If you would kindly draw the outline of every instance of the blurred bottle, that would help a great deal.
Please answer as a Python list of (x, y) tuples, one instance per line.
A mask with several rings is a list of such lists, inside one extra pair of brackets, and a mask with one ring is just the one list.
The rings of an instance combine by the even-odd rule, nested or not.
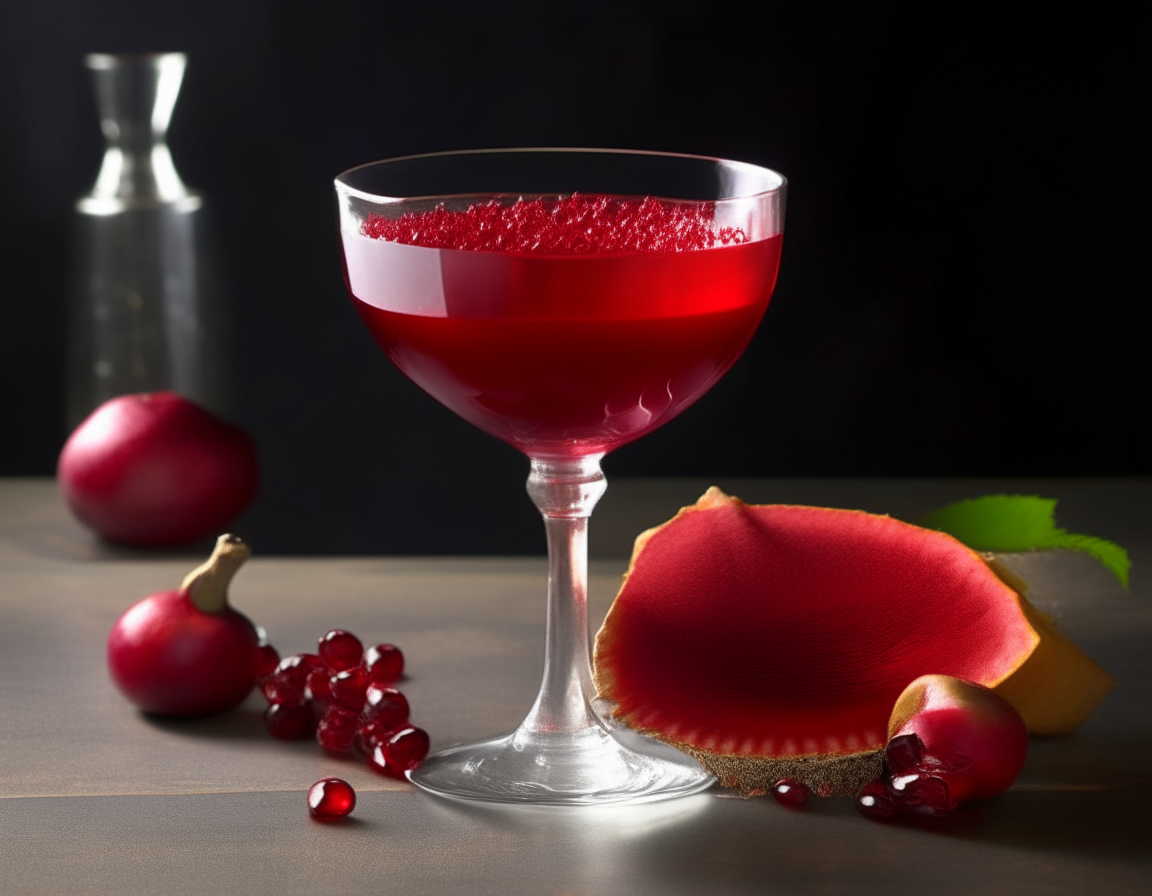
[(67, 422), (71, 430), (100, 404), (114, 396), (136, 392), (174, 390), (222, 416), (229, 416), (230, 406), (226, 308), (208, 257), (207, 233), (202, 197), (186, 187), (175, 170), (165, 137), (187, 64), (183, 53), (121, 55), (93, 54), (84, 57), (93, 81), (106, 150), (93, 190), (77, 202), (75, 279), (69, 312)]

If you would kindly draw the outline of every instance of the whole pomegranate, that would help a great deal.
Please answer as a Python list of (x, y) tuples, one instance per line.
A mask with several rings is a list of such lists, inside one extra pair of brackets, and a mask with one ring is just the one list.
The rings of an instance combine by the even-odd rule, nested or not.
[(973, 682), (945, 675), (923, 675), (911, 683), (898, 699), (889, 722), (889, 741), (886, 751), (894, 788), (913, 811), (922, 814), (945, 814), (961, 803), (993, 797), (1003, 792), (1015, 781), (1025, 764), (1028, 746), (1028, 732), (1018, 712), (994, 691)]
[(242, 702), (255, 685), (259, 670), (260, 655), (259, 638), (251, 620), (228, 605), (227, 589), (232, 577), (251, 553), (247, 545), (235, 535), (221, 535), (209, 560), (190, 573), (178, 589), (151, 594), (128, 609), (112, 628), (107, 645), (108, 664), (114, 682), (129, 700), (145, 711), (176, 716), (204, 715), (226, 711)]
[(222, 420), (174, 392), (122, 395), (99, 406), (69, 437), (58, 460), (58, 481), (65, 501), (81, 521), (109, 540), (144, 546), (171, 545), (197, 540), (220, 530), (249, 504), (256, 492), (258, 477), (256, 454), (251, 438), (241, 429)]

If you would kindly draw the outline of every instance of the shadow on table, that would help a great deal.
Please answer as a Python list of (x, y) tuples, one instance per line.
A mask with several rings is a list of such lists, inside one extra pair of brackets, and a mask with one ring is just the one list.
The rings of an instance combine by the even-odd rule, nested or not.
[[(1046, 892), (1091, 892), (1111, 883), (1119, 893), (1150, 879), (1152, 868), (1147, 849), (1146, 794), (1124, 790), (1014, 793), (986, 804), (962, 807), (947, 826), (934, 827), (876, 823), (861, 817), (849, 799), (817, 800), (801, 811), (787, 810), (764, 798), (749, 801), (726, 812), (717, 799), (704, 820), (637, 843), (631, 859), (644, 864), (649, 873), (674, 885), (711, 893), (772, 884), (783, 892), (820, 892), (823, 884), (853, 879), (855, 893), (890, 892), (917, 880), (936, 893), (999, 893), (1021, 884)], [(748, 855), (757, 855), (756, 864), (748, 863)]]
[(1009, 848), (1044, 851), (1118, 861), (1130, 860), (1152, 868), (1148, 847), (1147, 791), (1072, 789), (1011, 793), (997, 800), (963, 808), (954, 824), (940, 830), (939, 834), (957, 839), (990, 843)]
[(1044, 891), (1075, 892), (1105, 883), (1136, 885), (1152, 872), (1147, 854), (1143, 804), (1147, 795), (1128, 791), (1016, 792), (987, 804), (963, 807), (947, 826), (934, 828), (871, 822), (858, 814), (851, 799), (812, 800), (803, 810), (789, 810), (766, 798), (744, 800), (714, 791), (664, 803), (602, 808), (507, 807), (438, 801), (435, 808), (466, 822), (469, 830), (491, 832), (518, 844), (521, 854), (547, 854), (563, 843), (562, 853), (551, 854), (551, 860), (596, 884), (602, 880), (658, 882), (656, 892), (803, 892), (820, 892), (852, 881), (854, 893), (900, 892), (913, 880), (939, 893), (1008, 892), (1013, 882)]
[(270, 736), (264, 726), (261, 713), (254, 709), (243, 706), (223, 714), (208, 716), (183, 718), (140, 712), (140, 718), (158, 730), (182, 736), (216, 740), (270, 740)]
[(61, 521), (57, 526), (45, 525), (23, 529), (12, 527), (7, 530), (0, 529), (0, 538), (18, 546), (30, 556), (60, 561), (77, 562), (169, 561), (178, 560), (190, 562), (189, 570), (210, 555), (216, 538), (207, 538), (185, 545), (148, 548), (130, 546), (109, 541), (85, 530), (70, 521)]

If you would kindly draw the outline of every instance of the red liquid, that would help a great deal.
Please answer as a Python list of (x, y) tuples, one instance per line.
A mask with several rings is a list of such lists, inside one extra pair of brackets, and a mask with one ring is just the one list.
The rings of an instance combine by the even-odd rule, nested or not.
[(571, 457), (607, 452), (662, 425), (700, 397), (726, 372), (747, 345), (769, 302), (779, 261), (781, 237), (692, 251), (622, 254), (538, 255), (427, 248), (344, 234), (346, 278), (360, 314), (391, 361), (415, 383), (466, 420), (534, 457)]

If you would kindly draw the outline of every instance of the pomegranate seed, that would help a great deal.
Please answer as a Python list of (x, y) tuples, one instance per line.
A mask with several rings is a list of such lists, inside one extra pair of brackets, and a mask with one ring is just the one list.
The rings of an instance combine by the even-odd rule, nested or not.
[(353, 740), (356, 734), (359, 717), (356, 713), (334, 706), (327, 710), (317, 725), (316, 738), (321, 747), (332, 753), (341, 754), (346, 754), (351, 752)]
[(270, 645), (265, 644), (258, 648), (257, 674), (257, 680), (262, 681), (272, 674), (276, 669), (280, 661), (280, 657), (275, 648)]
[(262, 692), (269, 702), (290, 705), (302, 705), (307, 697), (305, 690), (310, 672), (319, 662), (319, 657), (311, 654), (299, 654), (286, 657), (280, 661), (275, 670), (261, 685)]
[(899, 806), (905, 815), (918, 820), (927, 821), (941, 820), (949, 816), (955, 807), (951, 800), (948, 785), (942, 778), (930, 775), (917, 775), (893, 779), (893, 785)]
[(360, 665), (363, 655), (363, 648), (361, 642), (355, 635), (343, 630), (336, 629), (326, 633), (319, 641), (319, 655), (334, 673)]
[(333, 754), (346, 755), (354, 751), (364, 756), (370, 769), (402, 780), (406, 772), (419, 766), (429, 751), (428, 733), (409, 724), (410, 706), (404, 694), (389, 684), (403, 676), (403, 653), (392, 644), (377, 644), (365, 652), (358, 638), (346, 631), (333, 628), (320, 639), (318, 654), (297, 654), (277, 660), (276, 650), (268, 645), (260, 650), (261, 689), (270, 704), (264, 715), (264, 725), (273, 736), (287, 741), (314, 735), (321, 748)]
[(366, 719), (379, 721), (386, 726), (398, 728), (406, 723), (410, 714), (410, 706), (403, 693), (392, 687), (383, 687), (373, 684), (367, 687), (364, 700), (364, 715)]
[(368, 673), (369, 681), (376, 684), (387, 685), (399, 680), (403, 676), (404, 660), (403, 655), (398, 648), (390, 644), (379, 644), (368, 649), (364, 656), (364, 665)]
[(383, 746), (388, 768), (401, 773), (418, 767), (427, 755), (430, 747), (430, 739), (425, 731), (416, 727), (408, 727), (393, 735)]
[(381, 746), (404, 726), (407, 720), (399, 725), (390, 725), (376, 719), (362, 723), (357, 732), (357, 739), (360, 748), (365, 755), (371, 754), (376, 747)]
[(921, 770), (924, 757), (924, 745), (918, 735), (913, 733), (895, 737), (890, 740), (885, 749), (885, 759), (889, 768), (895, 776), (900, 776), (914, 774)]
[(772, 794), (778, 802), (790, 808), (797, 809), (801, 808), (807, 803), (807, 788), (800, 782), (791, 778), (785, 778), (776, 782), (771, 789)]
[(368, 684), (366, 671), (361, 665), (338, 672), (329, 678), (329, 693), (333, 703), (346, 709), (359, 713), (365, 706), (366, 689)]
[(307, 681), (307, 687), (312, 700), (324, 703), (332, 703), (332, 697), (330, 686), (331, 671), (324, 666), (312, 670), (309, 674)]
[(303, 700), (303, 692), (301, 692), (300, 699), (289, 700), (289, 696), (294, 696), (292, 689), (289, 687), (279, 687), (275, 677), (275, 672), (273, 675), (269, 676), (258, 683), (260, 691), (269, 704), (276, 703), (301, 703)]
[(325, 668), (326, 664), (319, 655), (310, 653), (302, 653), (297, 655), (300, 659), (301, 663), (307, 667), (309, 673), (314, 670)]
[(332, 706), (331, 702), (326, 700), (313, 699), (307, 703), (311, 710), (314, 725), (317, 725)]
[(895, 798), (883, 780), (877, 779), (865, 785), (858, 794), (855, 801), (857, 809), (866, 817), (878, 821), (887, 821), (893, 819), (899, 810)]
[(382, 688), (377, 684), (369, 684), (364, 697), (364, 716), (366, 720), (379, 722), (390, 728), (402, 728), (407, 722), (411, 710), (408, 705), (408, 698), (394, 688)]
[(378, 744), (366, 752), (366, 763), (369, 769), (383, 775), (395, 778), (403, 779), (403, 773), (393, 770), (388, 764), (383, 744)]
[(315, 783), (309, 790), (307, 799), (311, 815), (319, 820), (333, 820), (348, 816), (353, 810), (356, 803), (355, 790), (345, 781), (338, 778), (325, 778)]
[(305, 705), (288, 705), (272, 703), (264, 713), (263, 720), (266, 728), (273, 737), (284, 740), (296, 740), (306, 738), (312, 733), (314, 724), (310, 708)]

